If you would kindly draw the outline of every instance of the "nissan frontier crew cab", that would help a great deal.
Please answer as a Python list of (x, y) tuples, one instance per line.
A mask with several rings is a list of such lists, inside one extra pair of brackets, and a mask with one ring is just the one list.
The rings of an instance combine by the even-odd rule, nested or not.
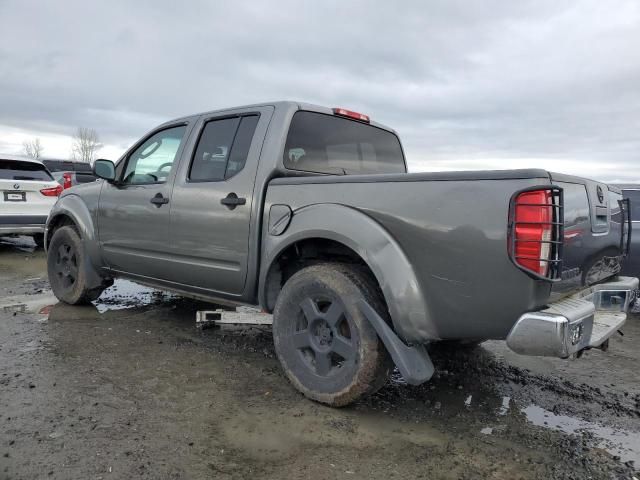
[(93, 171), (102, 181), (76, 186), (62, 194), (48, 217), (45, 242), (48, 253), (48, 274), (54, 294), (69, 305), (93, 301), (117, 276), (189, 297), (230, 305), (256, 305), (273, 314), (273, 338), (278, 358), (293, 385), (311, 399), (334, 406), (345, 405), (380, 388), (394, 364), (409, 384), (425, 383), (435, 372), (426, 345), (442, 341), (469, 343), (502, 338), (518, 354), (567, 358), (591, 348), (606, 348), (610, 336), (623, 326), (638, 279), (617, 275), (629, 248), (630, 224), (629, 208), (618, 190), (602, 183), (538, 169), (464, 172), (408, 173), (402, 146), (395, 132), (359, 113), (292, 102), (275, 102), (198, 114), (167, 122), (148, 133), (116, 162), (97, 160)]

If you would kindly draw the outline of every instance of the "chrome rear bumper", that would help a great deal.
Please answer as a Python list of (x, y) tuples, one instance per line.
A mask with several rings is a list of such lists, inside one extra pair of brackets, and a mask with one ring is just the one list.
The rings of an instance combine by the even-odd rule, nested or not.
[(592, 286), (560, 301), (551, 304), (542, 311), (524, 313), (512, 328), (507, 338), (507, 345), (515, 352), (523, 355), (546, 356), (565, 358), (585, 348), (599, 347), (623, 325), (626, 320), (626, 314), (639, 283), (638, 278), (618, 276), (616, 280)]

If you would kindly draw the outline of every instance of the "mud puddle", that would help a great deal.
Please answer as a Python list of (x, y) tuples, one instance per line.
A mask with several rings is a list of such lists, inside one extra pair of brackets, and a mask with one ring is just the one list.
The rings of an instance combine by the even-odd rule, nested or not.
[(177, 298), (175, 295), (155, 289), (137, 284), (128, 280), (122, 279), (117, 279), (112, 286), (105, 290), (97, 300), (93, 302), (100, 314), (109, 311), (114, 311), (158, 304), (173, 299)]
[(595, 422), (591, 422), (564, 415), (559, 415), (533, 404), (521, 409), (528, 421), (535, 425), (560, 431), (569, 434), (575, 434), (594, 439), (595, 446), (609, 452), (612, 456), (620, 458), (624, 462), (632, 461), (640, 466), (640, 433), (610, 427)]

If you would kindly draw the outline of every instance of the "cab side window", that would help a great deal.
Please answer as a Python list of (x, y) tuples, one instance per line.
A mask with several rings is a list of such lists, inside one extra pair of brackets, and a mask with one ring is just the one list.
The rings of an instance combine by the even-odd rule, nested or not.
[(124, 184), (145, 184), (164, 183), (172, 170), (186, 130), (186, 126), (178, 126), (160, 131), (150, 137), (129, 156), (122, 180)]
[(190, 167), (189, 180), (193, 182), (222, 181), (232, 177), (244, 168), (253, 136), (259, 119), (259, 115), (248, 115), (241, 117), (226, 118), (207, 122), (203, 130)]

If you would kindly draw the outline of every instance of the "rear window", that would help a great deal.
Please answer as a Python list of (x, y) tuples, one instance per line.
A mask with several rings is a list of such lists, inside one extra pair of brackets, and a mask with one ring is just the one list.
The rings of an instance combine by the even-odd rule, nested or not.
[(73, 165), (74, 170), (77, 172), (92, 173), (92, 169), (90, 165), (87, 163), (78, 162), (74, 162)]
[(44, 160), (43, 162), (44, 164), (50, 172), (65, 171), (73, 171), (73, 166), (72, 162), (59, 161), (55, 160)]
[(623, 196), (630, 199), (631, 217), (633, 221), (640, 221), (640, 190), (623, 190)]
[(374, 126), (335, 116), (305, 111), (300, 111), (295, 113), (292, 119), (284, 151), (284, 164), (287, 169), (330, 174), (361, 174), (406, 173), (406, 168), (403, 153), (397, 136), (390, 132)]
[(53, 179), (51, 175), (42, 164), (12, 160), (0, 160), (0, 179), (9, 180), (22, 180), (45, 181), (52, 181)]

